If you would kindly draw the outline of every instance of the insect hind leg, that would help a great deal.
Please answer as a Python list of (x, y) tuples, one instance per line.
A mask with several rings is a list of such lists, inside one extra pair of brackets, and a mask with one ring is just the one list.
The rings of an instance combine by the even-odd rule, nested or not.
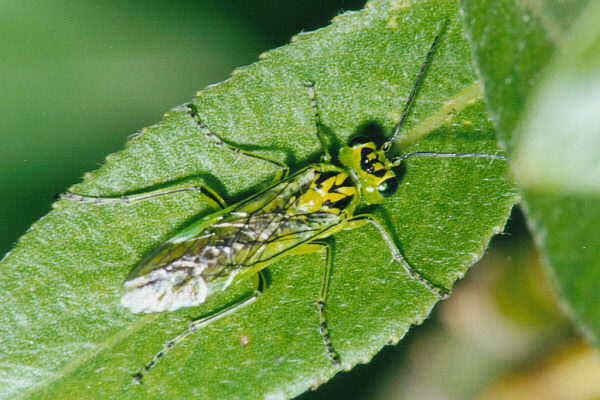
[(216, 209), (221, 209), (226, 207), (224, 200), (213, 190), (206, 186), (199, 185), (179, 187), (172, 189), (160, 189), (144, 193), (115, 197), (108, 197), (90, 196), (67, 192), (59, 195), (57, 199), (75, 201), (85, 203), (90, 203), (102, 205), (105, 204), (123, 204), (127, 205), (153, 198), (171, 194), (189, 191), (197, 191), (203, 199), (212, 207)]
[(196, 124), (199, 131), (203, 133), (211, 142), (220, 147), (227, 149), (237, 155), (243, 155), (243, 156), (260, 160), (267, 162), (281, 169), (276, 176), (275, 181), (278, 181), (286, 177), (289, 169), (287, 165), (283, 163), (265, 156), (255, 154), (247, 151), (228, 143), (213, 132), (207, 127), (201, 119), (197, 107), (191, 103), (186, 106), (189, 114)]
[(165, 343), (160, 351), (156, 353), (148, 363), (139, 371), (132, 375), (134, 384), (140, 384), (144, 375), (148, 373), (168, 351), (177, 345), (187, 337), (195, 332), (200, 328), (214, 321), (234, 312), (256, 300), (266, 287), (266, 277), (264, 271), (259, 271), (253, 278), (254, 290), (252, 294), (222, 309), (196, 320), (192, 321), (186, 330)]
[(449, 297), (449, 291), (442, 287), (436, 285), (422, 275), (409, 264), (404, 258), (388, 232), (372, 215), (366, 214), (362, 214), (354, 217), (347, 222), (357, 227), (366, 223), (371, 223), (379, 232), (388, 246), (393, 256), (394, 260), (398, 261), (409, 276), (420, 283), (433, 293), (434, 293), (442, 299), (445, 299)]

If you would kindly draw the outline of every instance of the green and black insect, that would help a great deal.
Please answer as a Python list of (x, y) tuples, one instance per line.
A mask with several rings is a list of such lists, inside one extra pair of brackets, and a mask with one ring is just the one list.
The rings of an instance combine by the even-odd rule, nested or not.
[(305, 89), (311, 102), (316, 130), (316, 139), (320, 142), (323, 155), (320, 163), (310, 165), (288, 176), (288, 167), (284, 164), (240, 149), (225, 143), (206, 127), (193, 106), (189, 106), (189, 114), (197, 123), (199, 130), (219, 145), (246, 157), (253, 157), (280, 167), (281, 172), (273, 184), (246, 199), (229, 206), (210, 188), (203, 186), (182, 187), (117, 198), (100, 198), (68, 193), (61, 195), (66, 199), (103, 204), (116, 202), (128, 204), (178, 192), (191, 190), (199, 192), (205, 200), (219, 209), (193, 222), (153, 250), (136, 265), (125, 280), (122, 304), (134, 313), (166, 312), (202, 304), (208, 297), (229, 287), (232, 283), (249, 278), (253, 280), (254, 292), (225, 309), (210, 314), (192, 322), (186, 331), (166, 343), (147, 365), (133, 376), (137, 383), (169, 349), (202, 326), (237, 310), (255, 300), (266, 287), (264, 269), (281, 258), (289, 255), (325, 250), (327, 259), (317, 300), (317, 307), (320, 319), (319, 329), (323, 339), (327, 355), (334, 364), (340, 364), (340, 358), (329, 336), (326, 312), (326, 301), (332, 266), (332, 248), (324, 239), (340, 231), (371, 224), (379, 231), (394, 259), (400, 263), (407, 274), (441, 298), (448, 296), (448, 290), (433, 284), (407, 263), (386, 228), (371, 215), (358, 212), (361, 205), (376, 205), (395, 193), (399, 183), (394, 170), (405, 159), (416, 156), (505, 158), (495, 154), (418, 152), (390, 158), (387, 154), (401, 128), (439, 40), (439, 33), (432, 44), (421, 68), (394, 132), (379, 146), (369, 137), (356, 137), (338, 152), (338, 162), (334, 164), (321, 129), (314, 81), (306, 82)]

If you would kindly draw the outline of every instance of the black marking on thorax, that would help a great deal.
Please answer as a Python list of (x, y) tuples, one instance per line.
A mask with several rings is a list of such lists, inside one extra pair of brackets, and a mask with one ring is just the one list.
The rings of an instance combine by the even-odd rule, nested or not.
[[(338, 171), (324, 171), (319, 173), (319, 175), (314, 182), (316, 190), (322, 188), (323, 183), (330, 179), (334, 179), (334, 183), (325, 195), (324, 197), (323, 206), (326, 209), (336, 209), (340, 211), (345, 209), (353, 200), (355, 193), (355, 185), (351, 177), (344, 172)], [(338, 177), (342, 174), (346, 176), (341, 183), (335, 183), (338, 181)]]

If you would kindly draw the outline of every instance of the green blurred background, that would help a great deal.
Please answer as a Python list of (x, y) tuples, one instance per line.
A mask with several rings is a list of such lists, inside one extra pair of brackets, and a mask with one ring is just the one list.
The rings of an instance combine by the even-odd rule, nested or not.
[[(197, 90), (228, 77), (233, 68), (255, 62), (261, 52), (287, 43), (293, 34), (326, 26), (332, 17), (343, 11), (360, 9), (364, 2), (355, 0), (251, 1), (232, 0), (217, 2), (187, 0), (161, 1), (21, 0), (13, 2), (0, 0), (0, 133), (2, 140), (0, 151), (0, 253), (6, 253), (31, 224), (49, 211), (55, 195), (80, 180), (84, 172), (96, 169), (106, 156), (121, 149), (129, 135), (161, 119), (162, 113), (191, 99)], [(324, 386), (301, 396), (301, 400), (332, 399), (600, 399), (600, 368), (592, 350), (586, 346), (558, 312), (519, 212), (515, 212), (507, 235), (496, 238), (486, 258), (457, 285), (450, 300), (444, 301), (422, 327), (414, 328), (398, 346), (387, 347), (370, 364), (339, 375)]]

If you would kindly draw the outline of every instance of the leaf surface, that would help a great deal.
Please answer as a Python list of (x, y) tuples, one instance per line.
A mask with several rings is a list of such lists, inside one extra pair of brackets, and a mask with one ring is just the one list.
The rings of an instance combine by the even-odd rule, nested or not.
[[(131, 374), (141, 368), (169, 339), (183, 331), (188, 322), (234, 300), (250, 289), (250, 284), (240, 284), (210, 299), (202, 306), (165, 314), (133, 315), (119, 304), (123, 279), (143, 255), (193, 220), (212, 211), (197, 195), (189, 192), (160, 197), (127, 206), (122, 204), (100, 205), (61, 200), (52, 212), (36, 223), (2, 262), (3, 317), (0, 327), (5, 346), (3, 396), (27, 398), (289, 398), (324, 382), (339, 371), (328, 359), (318, 329), (319, 320), (315, 305), (325, 267), (325, 254), (289, 255), (270, 267), (271, 285), (255, 303), (204, 328), (170, 351), (139, 385), (132, 385)], [(231, 79), (204, 89), (192, 102), (205, 125), (218, 136), (240, 148), (285, 162), (295, 171), (321, 158), (305, 82), (314, 80), (321, 120), (334, 152), (358, 131), (376, 136), (391, 134), (435, 35), (447, 25), (394, 152), (428, 151), (498, 153), (494, 130), (488, 120), (455, 1), (371, 1), (363, 11), (341, 15), (326, 28), (296, 37), (291, 44), (263, 54), (259, 62), (236, 70)], [(449, 288), (481, 255), (492, 235), (501, 231), (516, 197), (504, 160), (412, 157), (398, 171), (402, 179), (397, 193), (379, 207), (366, 209), (386, 225), (408, 262), (434, 283)], [(398, 342), (412, 325), (422, 323), (439, 298), (409, 277), (393, 259), (378, 230), (366, 226), (335, 235), (333, 269), (327, 305), (332, 342), (341, 356), (344, 370), (369, 360), (386, 344)], [(233, 204), (269, 184), (278, 170), (273, 165), (217, 147), (200, 130), (184, 105), (167, 113), (159, 123), (141, 131), (123, 150), (108, 157), (106, 163), (70, 190), (76, 193), (101, 196), (118, 196), (181, 184), (207, 184)]]

